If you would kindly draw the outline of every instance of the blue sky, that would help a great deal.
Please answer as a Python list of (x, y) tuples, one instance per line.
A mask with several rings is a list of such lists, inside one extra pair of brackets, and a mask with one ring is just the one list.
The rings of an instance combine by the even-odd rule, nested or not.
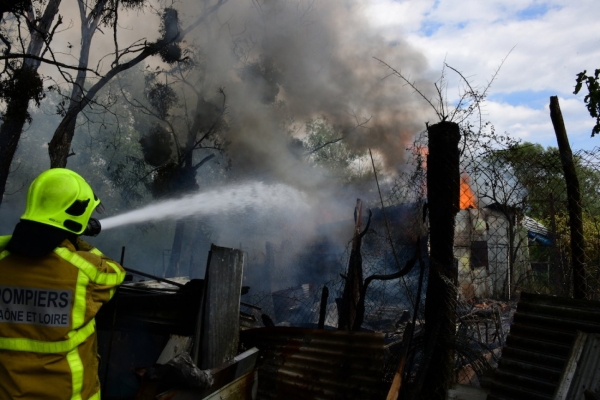
[[(600, 66), (600, 33), (597, 22), (597, 2), (590, 0), (558, 0), (546, 1), (524, 0), (463, 0), (370, 0), (365, 2), (365, 11), (369, 21), (387, 40), (396, 41), (402, 38), (425, 55), (429, 67), (428, 76), (434, 80), (439, 76), (444, 60), (470, 78), (471, 82), (479, 87), (484, 87), (505, 58), (504, 63), (491, 87), (485, 107), (485, 117), (494, 124), (498, 132), (507, 132), (513, 136), (547, 146), (557, 146), (548, 112), (549, 96), (558, 96), (573, 149), (600, 147), (600, 137), (590, 138), (594, 121), (588, 114), (583, 101), (584, 94), (573, 95), (576, 74), (585, 69), (592, 71)], [(451, 101), (457, 97), (462, 85), (455, 75), (448, 74), (448, 97)]]

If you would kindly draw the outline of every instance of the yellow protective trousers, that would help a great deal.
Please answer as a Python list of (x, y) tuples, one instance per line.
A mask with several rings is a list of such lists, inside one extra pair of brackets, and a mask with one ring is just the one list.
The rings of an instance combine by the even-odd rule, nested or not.
[(79, 239), (77, 245), (78, 251), (69, 240), (63, 241), (54, 251), (41, 258), (33, 258), (12, 254), (4, 250), (11, 236), (0, 236), (0, 400), (19, 399), (100, 399), (100, 386), (98, 375), (97, 341), (94, 318), (100, 307), (112, 297), (116, 287), (124, 280), (125, 272), (119, 264), (107, 258), (99, 250)]

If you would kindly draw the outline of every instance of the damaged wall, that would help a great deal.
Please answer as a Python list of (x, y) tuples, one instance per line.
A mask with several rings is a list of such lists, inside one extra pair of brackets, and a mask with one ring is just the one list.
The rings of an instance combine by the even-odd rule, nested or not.
[[(510, 262), (509, 257), (510, 244), (509, 233), (509, 223), (504, 214), (489, 207), (460, 210), (456, 218), (454, 251), (455, 257), (458, 261), (459, 273), (459, 283), (463, 296), (467, 298), (477, 297), (482, 298), (490, 297), (497, 298), (506, 296)], [(515, 229), (515, 239), (513, 245), (516, 252), (511, 286), (527, 278), (530, 270), (530, 265), (527, 229), (518, 224)]]

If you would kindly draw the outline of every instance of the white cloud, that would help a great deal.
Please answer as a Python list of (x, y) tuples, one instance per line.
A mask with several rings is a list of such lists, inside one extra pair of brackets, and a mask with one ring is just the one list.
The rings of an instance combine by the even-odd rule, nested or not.
[[(491, 94), (508, 94), (516, 92), (541, 92), (541, 96), (552, 93), (560, 96), (570, 135), (579, 146), (590, 147), (596, 144), (589, 136), (593, 122), (583, 103), (581, 94), (575, 98), (572, 94), (576, 74), (584, 69), (589, 71), (600, 67), (600, 36), (596, 34), (597, 27), (596, 2), (591, 0), (557, 0), (551, 1), (517, 0), (490, 1), (468, 0), (460, 2), (448, 0), (430, 1), (408, 0), (404, 1), (381, 0), (372, 2), (367, 15), (372, 23), (390, 42), (402, 37), (426, 55), (433, 76), (441, 70), (444, 60), (460, 71), (479, 87), (485, 86), (503, 59), (514, 46), (514, 49), (502, 67), (491, 89)], [(549, 112), (533, 105), (516, 106), (491, 102), (488, 106), (493, 124), (530, 141), (547, 141), (554, 136), (551, 127), (548, 134)], [(461, 80), (453, 73), (448, 72), (448, 98), (456, 99)]]
[(399, 27), (404, 32), (415, 31), (419, 30), (427, 12), (432, 8), (435, 2), (434, 0), (412, 1), (408, 1), (402, 2), (386, 0), (378, 0), (369, 2), (365, 6), (365, 14), (372, 25), (376, 29), (396, 31)]
[[(553, 127), (550, 118), (548, 106), (536, 108), (525, 106), (515, 106), (500, 102), (488, 101), (485, 106), (486, 116), (495, 126), (498, 133), (508, 133), (513, 136), (529, 142), (540, 143), (545, 146), (557, 146)], [(567, 99), (559, 97), (559, 102), (571, 144), (573, 149), (588, 148), (599, 144), (589, 137), (594, 123), (580, 101), (576, 99)]]

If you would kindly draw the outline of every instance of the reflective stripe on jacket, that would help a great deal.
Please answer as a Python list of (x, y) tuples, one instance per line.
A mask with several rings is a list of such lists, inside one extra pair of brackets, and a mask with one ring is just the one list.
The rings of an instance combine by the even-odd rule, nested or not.
[(41, 258), (32, 258), (11, 254), (4, 249), (11, 236), (0, 236), (0, 399), (100, 399), (100, 386), (98, 375), (97, 341), (94, 318), (100, 307), (112, 297), (116, 287), (124, 280), (125, 272), (119, 264), (105, 257), (100, 251), (79, 239), (77, 251), (70, 241), (65, 240), (54, 251)]

